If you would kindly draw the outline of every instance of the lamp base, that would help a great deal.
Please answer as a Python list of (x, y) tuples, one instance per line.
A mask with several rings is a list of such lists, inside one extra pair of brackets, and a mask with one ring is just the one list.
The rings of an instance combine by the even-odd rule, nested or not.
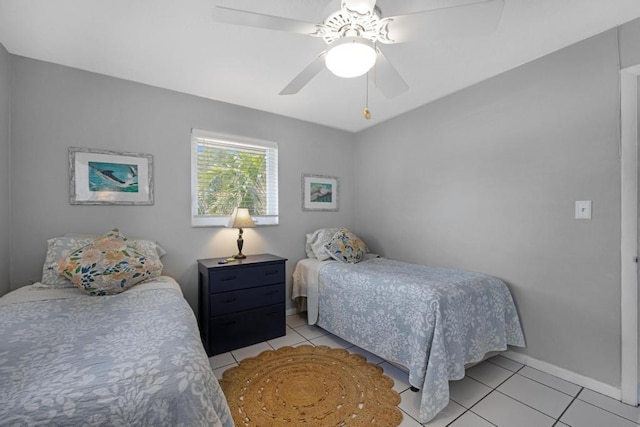
[(247, 257), (242, 253), (243, 243), (243, 238), (242, 233), (243, 235), (243, 229), (239, 227), (239, 235), (237, 241), (238, 254), (233, 256), (233, 258), (238, 259), (244, 259)]

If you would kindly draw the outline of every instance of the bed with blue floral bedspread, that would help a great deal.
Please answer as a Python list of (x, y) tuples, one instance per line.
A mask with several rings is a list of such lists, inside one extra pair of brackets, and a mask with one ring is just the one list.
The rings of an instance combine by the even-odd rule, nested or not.
[(161, 276), (150, 282), (140, 284), (120, 294), (109, 296), (89, 296), (78, 289), (37, 289), (29, 286), (0, 297), (0, 425), (34, 425), (209, 426), (233, 426), (226, 400), (210, 367), (208, 359), (201, 342), (194, 314), (184, 298), (177, 283), (169, 277)]
[(449, 404), (449, 381), (464, 378), (465, 365), (481, 361), (487, 353), (506, 350), (508, 345), (523, 347), (525, 343), (518, 315), (511, 295), (505, 283), (489, 275), (406, 263), (382, 258), (373, 258), (354, 264), (305, 258), (294, 273), (294, 298), (298, 296), (308, 297), (309, 324), (313, 324), (317, 312), (317, 324), (328, 331), (387, 360), (400, 364), (408, 368), (410, 385), (421, 389), (420, 422), (428, 422)]

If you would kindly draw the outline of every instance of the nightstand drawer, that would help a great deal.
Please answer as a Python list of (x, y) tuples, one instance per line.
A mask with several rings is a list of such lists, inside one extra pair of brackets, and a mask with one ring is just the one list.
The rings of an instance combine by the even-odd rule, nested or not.
[(236, 312), (246, 310), (272, 305), (285, 302), (285, 287), (283, 283), (278, 284), (240, 290), (236, 291), (212, 294), (210, 296), (210, 308), (212, 317)]
[(241, 313), (232, 314), (211, 319), (211, 335), (209, 341), (211, 354), (218, 354), (266, 340), (271, 339), (285, 335), (285, 324), (284, 320), (285, 308), (285, 304), (276, 304), (276, 305), (258, 309), (245, 311)]
[(238, 290), (238, 289), (249, 288), (285, 282), (285, 277), (284, 262), (250, 267), (209, 270), (209, 292), (214, 293)]

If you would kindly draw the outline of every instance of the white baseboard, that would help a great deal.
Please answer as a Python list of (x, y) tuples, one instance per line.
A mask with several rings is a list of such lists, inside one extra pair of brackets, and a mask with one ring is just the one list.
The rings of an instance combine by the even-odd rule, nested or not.
[(621, 389), (588, 377), (576, 373), (549, 363), (531, 357), (523, 354), (508, 350), (502, 353), (503, 356), (517, 362), (575, 384), (589, 389), (617, 400), (621, 400)]
[(298, 310), (295, 308), (289, 308), (291, 309), (287, 309), (285, 314), (288, 316), (293, 315), (298, 313)]

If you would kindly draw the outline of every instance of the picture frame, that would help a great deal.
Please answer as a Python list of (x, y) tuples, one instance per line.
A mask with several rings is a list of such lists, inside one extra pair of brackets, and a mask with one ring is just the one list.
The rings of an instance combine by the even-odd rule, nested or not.
[(338, 211), (338, 200), (339, 180), (337, 177), (311, 174), (302, 174), (302, 211)]
[(151, 154), (89, 149), (85, 148), (69, 147), (69, 190), (70, 194), (69, 199), (71, 205), (153, 205), (154, 201), (153, 190), (153, 158)]

